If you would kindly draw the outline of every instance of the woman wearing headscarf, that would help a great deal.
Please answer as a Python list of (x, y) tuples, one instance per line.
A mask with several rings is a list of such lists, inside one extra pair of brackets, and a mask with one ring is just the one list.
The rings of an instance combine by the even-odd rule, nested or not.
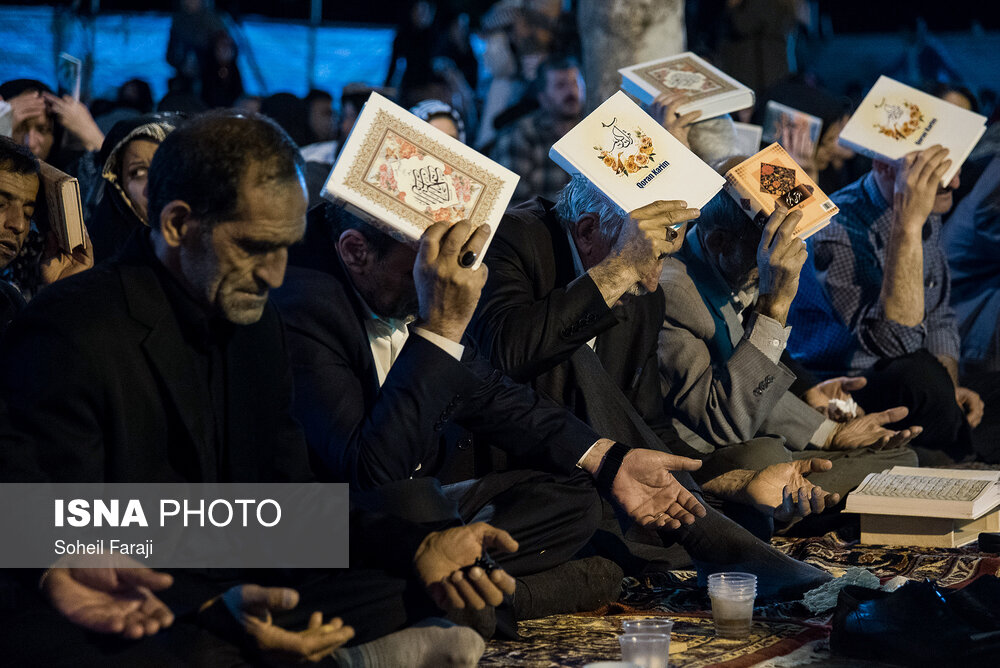
[(165, 137), (176, 128), (183, 119), (183, 115), (175, 113), (157, 113), (119, 121), (108, 134), (99, 154), (98, 164), (102, 164), (103, 191), (95, 212), (88, 224), (89, 234), (94, 247), (95, 262), (100, 262), (117, 254), (135, 229), (149, 225), (145, 189), (149, 166), (156, 150)]
[(466, 137), (465, 126), (461, 114), (452, 106), (440, 100), (434, 99), (428, 99), (420, 102), (411, 108), (410, 112), (422, 120), (431, 124), (461, 142), (466, 144)]

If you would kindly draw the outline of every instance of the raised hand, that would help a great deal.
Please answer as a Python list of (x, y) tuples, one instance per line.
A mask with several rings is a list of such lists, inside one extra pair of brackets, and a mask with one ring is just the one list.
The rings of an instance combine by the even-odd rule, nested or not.
[(467, 606), (479, 610), (487, 606), (495, 606), (501, 604), (504, 593), (513, 594), (515, 585), (514, 579), (500, 568), (495, 568), (489, 573), (479, 566), (473, 565), (486, 549), (497, 549), (509, 552), (517, 552), (518, 544), (507, 532), (480, 522), (428, 534), (418, 548), (414, 556), (414, 568), (435, 604), (442, 609), (462, 609)]
[(469, 222), (462, 221), (452, 225), (442, 222), (436, 223), (427, 228), (422, 236), (413, 272), (419, 303), (420, 326), (453, 341), (459, 342), (475, 310), (488, 274), (485, 263), (474, 269), (462, 265), (461, 260), (480, 256), (489, 236), (490, 228), (483, 224), (473, 231)]
[(854, 415), (848, 415), (832, 408), (830, 403), (833, 399), (847, 401), (852, 399), (851, 393), (860, 390), (868, 383), (864, 377), (841, 377), (834, 378), (821, 382), (807, 390), (803, 398), (806, 403), (832, 420), (840, 422), (845, 422), (855, 417), (860, 417), (865, 414), (862, 408), (858, 405)]
[(700, 468), (701, 461), (648, 449), (633, 449), (626, 454), (611, 487), (612, 497), (630, 517), (634, 521), (640, 525), (676, 529), (693, 523), (699, 517), (703, 517), (706, 511), (693, 495), (676, 480), (670, 471), (691, 471)]
[(678, 108), (684, 104), (687, 98), (682, 94), (673, 94), (661, 93), (653, 102), (647, 112), (672, 135), (686, 147), (690, 149), (689, 132), (691, 127), (701, 115), (701, 111), (695, 110), (682, 115), (677, 112)]
[(46, 112), (46, 103), (41, 94), (35, 91), (31, 91), (23, 93), (12, 98), (8, 101), (11, 107), (11, 119), (12, 127), (16, 129), (20, 124), (26, 120), (41, 116)]
[(970, 427), (975, 428), (979, 425), (983, 417), (985, 405), (979, 394), (969, 388), (963, 387), (957, 387), (955, 392), (956, 396), (956, 401), (965, 414)]
[(104, 140), (104, 135), (94, 120), (87, 107), (81, 102), (68, 95), (61, 97), (48, 93), (43, 93), (45, 101), (59, 119), (60, 123), (72, 134), (76, 136), (83, 144), (86, 150), (91, 151), (99, 150)]
[(84, 228), (85, 244), (77, 247), (70, 253), (65, 252), (59, 245), (57, 236), (50, 230), (47, 235), (45, 248), (39, 261), (39, 270), (42, 284), (47, 285), (93, 267), (94, 263), (93, 246), (86, 228)]
[[(294, 609), (299, 601), (299, 593), (293, 589), (280, 587), (264, 587), (254, 584), (246, 584), (231, 588), (220, 597), (224, 606), (256, 644), (258, 649), (269, 663), (281, 665), (318, 662), (355, 636), (353, 628), (345, 625), (340, 618), (332, 618), (324, 623), (322, 613), (318, 611), (312, 613), (306, 629), (299, 631), (290, 631), (274, 624), (270, 613)], [(206, 604), (203, 609), (218, 603), (218, 598)]]
[(54, 567), (47, 572), (42, 583), (42, 589), (54, 608), (73, 623), (93, 632), (109, 634), (118, 634), (130, 639), (136, 639), (154, 634), (173, 623), (174, 616), (166, 605), (152, 593), (171, 587), (173, 580), (170, 575), (139, 566), (129, 567), (75, 568)]
[(913, 230), (920, 230), (931, 213), (944, 175), (953, 162), (948, 157), (948, 149), (937, 144), (925, 150), (910, 153), (903, 157), (898, 164), (894, 187), (894, 210), (898, 211), (898, 221), (906, 228)]
[(803, 216), (800, 210), (790, 212), (779, 205), (767, 220), (758, 248), (757, 255), (760, 295), (757, 306), (758, 312), (775, 319), (784, 327), (792, 301), (796, 295), (801, 271), (807, 257), (806, 242), (794, 237), (795, 228)]
[(922, 432), (922, 426), (913, 426), (897, 431), (886, 428), (884, 425), (902, 420), (909, 413), (906, 407), (896, 407), (884, 411), (859, 417), (847, 422), (838, 423), (832, 432), (824, 449), (831, 450), (850, 450), (868, 446), (876, 450), (896, 448), (906, 445)]

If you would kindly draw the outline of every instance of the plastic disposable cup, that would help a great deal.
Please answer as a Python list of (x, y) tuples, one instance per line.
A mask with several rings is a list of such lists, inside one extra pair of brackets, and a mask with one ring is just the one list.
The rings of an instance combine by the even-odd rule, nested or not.
[(658, 618), (647, 618), (623, 620), (622, 624), (623, 632), (627, 634), (644, 633), (660, 633), (670, 635), (674, 623), (672, 620), (656, 617)]
[(730, 639), (742, 639), (749, 636), (752, 619), (753, 605), (756, 594), (756, 576), (745, 573), (719, 573), (708, 576), (708, 589), (712, 604), (713, 617), (718, 637)]
[(670, 635), (662, 633), (627, 633), (619, 636), (623, 660), (637, 665), (641, 668), (667, 668), (668, 663)]
[(583, 668), (642, 668), (639, 666), (631, 662), (621, 661), (600, 661), (591, 663), (585, 664)]

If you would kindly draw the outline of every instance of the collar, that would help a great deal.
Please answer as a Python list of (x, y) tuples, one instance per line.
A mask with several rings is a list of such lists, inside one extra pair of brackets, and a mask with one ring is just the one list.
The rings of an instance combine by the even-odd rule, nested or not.
[(756, 301), (759, 290), (757, 285), (747, 289), (734, 290), (719, 270), (715, 262), (710, 261), (697, 233), (697, 226), (690, 228), (685, 240), (692, 254), (704, 265), (708, 268), (711, 274), (715, 279), (721, 292), (727, 294), (738, 314), (742, 312)]
[(159, 281), (176, 317), (182, 333), (186, 340), (205, 351), (213, 345), (225, 343), (231, 335), (235, 326), (223, 318), (209, 315), (201, 304), (194, 299), (188, 291), (162, 263), (156, 255), (152, 245), (149, 228), (142, 230), (140, 247), (144, 258), (152, 267)]

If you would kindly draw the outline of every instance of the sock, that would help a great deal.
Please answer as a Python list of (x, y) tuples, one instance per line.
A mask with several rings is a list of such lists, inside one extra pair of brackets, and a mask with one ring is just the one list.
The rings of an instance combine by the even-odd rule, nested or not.
[(757, 575), (757, 586), (758, 598), (780, 597), (785, 598), (798, 598), (805, 592), (833, 578), (826, 572), (787, 556), (751, 534), (742, 527), (712, 508), (706, 505), (707, 514), (689, 526), (663, 532), (665, 538), (675, 540), (688, 552), (698, 572), (699, 585), (706, 586), (708, 574), (727, 571), (745, 572)]
[(474, 667), (485, 650), (485, 643), (478, 633), (467, 627), (453, 625), (445, 619), (429, 618), (413, 626), (361, 645), (335, 650), (333, 657), (340, 668), (395, 668), (402, 666), (417, 668), (460, 667)]

